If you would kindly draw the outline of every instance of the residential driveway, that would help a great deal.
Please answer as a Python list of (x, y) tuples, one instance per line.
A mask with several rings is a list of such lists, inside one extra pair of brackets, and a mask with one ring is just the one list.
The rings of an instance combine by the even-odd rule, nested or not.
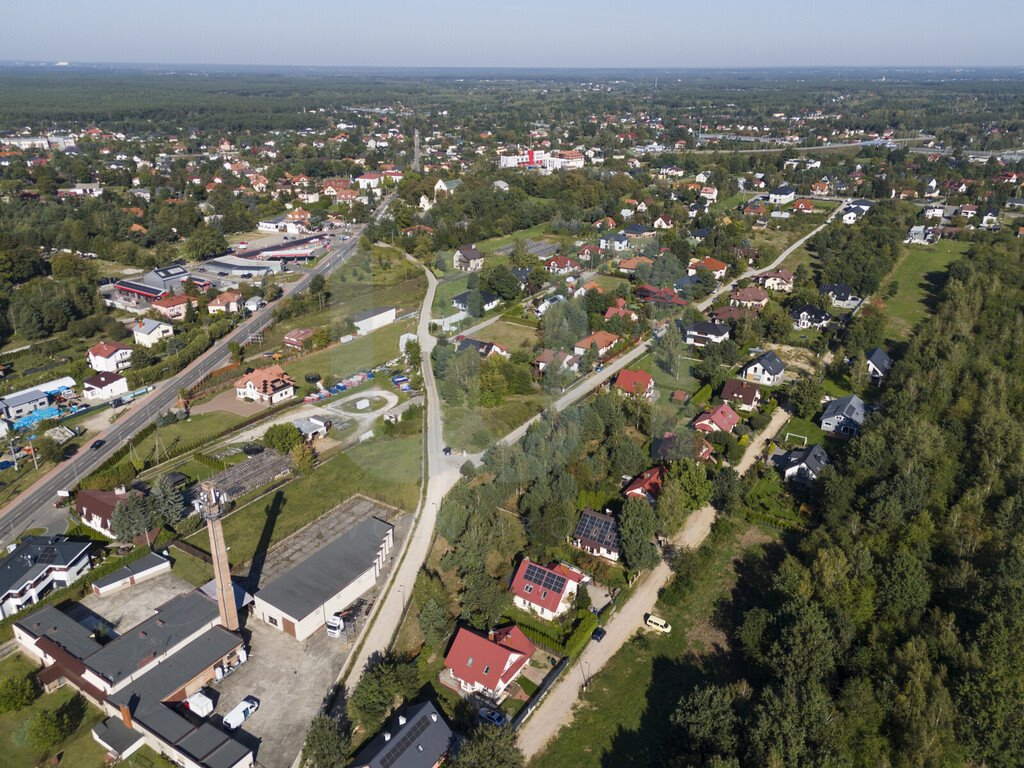
[(289, 768), (300, 750), (310, 721), (318, 713), (334, 682), (351, 647), (321, 631), (301, 643), (282, 632), (250, 616), (243, 629), (243, 636), (248, 636), (249, 660), (225, 680), (211, 687), (219, 693), (213, 718), (216, 723), (248, 694), (260, 699), (260, 707), (235, 735), (240, 740), (255, 751), (258, 765), (267, 768)]
[(218, 394), (208, 401), (191, 407), (190, 412), (199, 414), (217, 411), (224, 411), (246, 417), (256, 414), (267, 409), (268, 406), (252, 402), (247, 402), (237, 398), (234, 387)]

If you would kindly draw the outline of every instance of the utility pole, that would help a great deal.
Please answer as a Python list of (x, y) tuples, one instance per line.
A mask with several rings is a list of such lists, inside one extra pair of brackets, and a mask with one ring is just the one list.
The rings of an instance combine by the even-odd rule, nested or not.
[(19, 469), (17, 455), (15, 451), (13, 438), (9, 440), (9, 444), (11, 452), (15, 470), (18, 471)]

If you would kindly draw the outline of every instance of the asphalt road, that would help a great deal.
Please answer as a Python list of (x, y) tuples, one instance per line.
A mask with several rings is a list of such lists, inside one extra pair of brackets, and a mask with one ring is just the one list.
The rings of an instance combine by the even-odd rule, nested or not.
[[(215, 370), (227, 364), (230, 358), (229, 343), (233, 341), (244, 343), (254, 334), (265, 329), (272, 322), (272, 307), (266, 306), (241, 323), (231, 334), (219, 340), (204, 354), (178, 374), (159, 383), (154, 390), (139, 400), (107, 430), (95, 438), (106, 441), (97, 451), (87, 448), (55, 467), (52, 471), (0, 511), (0, 543), (6, 543), (23, 530), (30, 527), (63, 528), (65, 512), (52, 507), (59, 490), (72, 488), (136, 433), (175, 404), (180, 389), (190, 387)], [(358, 227), (349, 240), (335, 244), (329, 252), (297, 281), (285, 287), (285, 296), (302, 291), (314, 275), (326, 275), (345, 261), (355, 251), (362, 228)], [(390, 195), (383, 199), (374, 216), (378, 222), (394, 197)]]

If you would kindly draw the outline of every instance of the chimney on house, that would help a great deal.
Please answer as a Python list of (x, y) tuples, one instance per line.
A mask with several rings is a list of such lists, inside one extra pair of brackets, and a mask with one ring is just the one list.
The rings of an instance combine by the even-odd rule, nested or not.
[(123, 723), (126, 728), (131, 729), (132, 727), (132, 718), (131, 713), (128, 706), (122, 703), (119, 708), (120, 713)]
[(230, 631), (239, 631), (238, 615), (221, 521), (223, 512), (216, 489), (209, 482), (202, 484), (202, 517), (206, 519), (215, 579), (217, 600), (221, 626)]

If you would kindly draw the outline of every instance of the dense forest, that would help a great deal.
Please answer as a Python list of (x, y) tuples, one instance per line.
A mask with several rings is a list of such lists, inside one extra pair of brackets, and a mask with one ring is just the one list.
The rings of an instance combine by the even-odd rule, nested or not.
[(1019, 640), (1024, 627), (1024, 469), (1020, 449), (1024, 436), (1024, 348), (1018, 340), (1024, 323), (1024, 250), (1017, 240), (981, 244), (951, 266), (937, 314), (924, 325), (894, 369), (879, 412), (823, 477), (817, 523), (781, 555), (742, 578), (731, 614), (730, 656), (711, 666), (720, 673), (685, 692), (672, 716), (676, 766), (1018, 766), (1024, 763), (1024, 658)]

